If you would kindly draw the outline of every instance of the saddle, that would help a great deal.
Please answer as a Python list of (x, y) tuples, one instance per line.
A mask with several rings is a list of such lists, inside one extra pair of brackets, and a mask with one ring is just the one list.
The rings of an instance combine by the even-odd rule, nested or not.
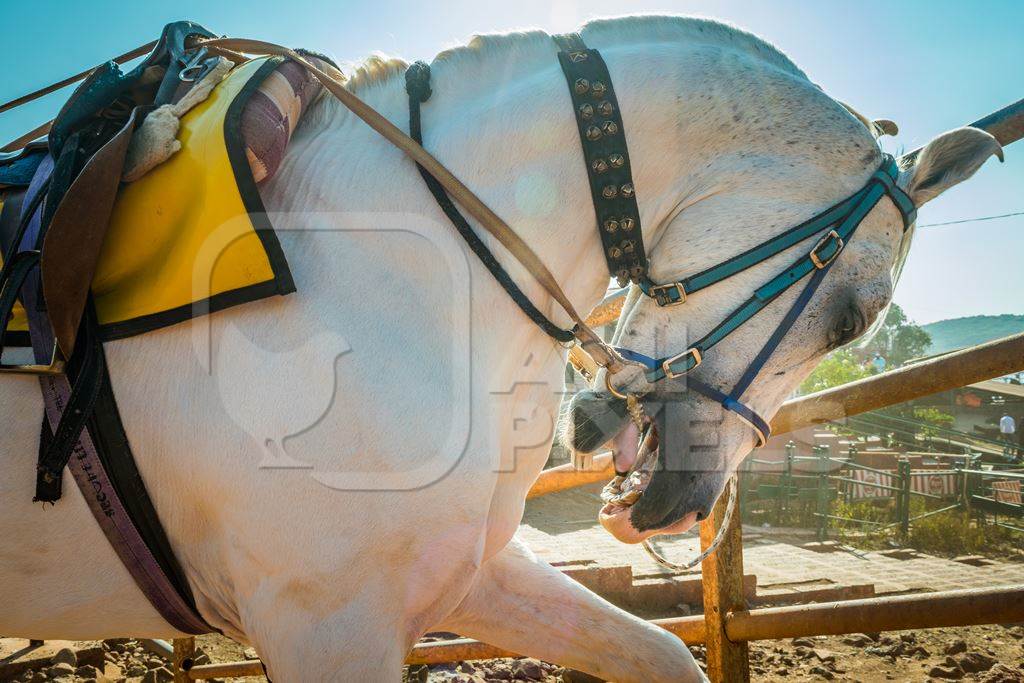
[[(89, 71), (55, 119), (4, 148), (0, 166), (0, 355), (6, 346), (30, 346), (35, 362), (25, 365), (0, 364), (0, 373), (38, 374), (45, 404), (34, 500), (53, 503), (60, 499), (64, 469), (69, 469), (104, 532), (144, 592), (169, 623), (182, 632), (203, 633), (211, 630), (199, 615), (133, 459), (107, 373), (103, 342), (160, 328), (224, 308), (295, 290), (288, 265), (260, 199), (257, 184), (274, 174), (304, 110), (321, 94), (322, 86), (296, 58), (341, 75), (325, 58), (305, 52), (291, 58), (215, 53), (196, 43), (215, 34), (190, 21), (166, 25), (159, 40)], [(133, 70), (123, 74), (116, 64), (152, 50)], [(0, 107), (1, 111), (31, 99), (31, 95)]]
[[(50, 126), (50, 136), (0, 158), (0, 208), (0, 253), (40, 252), (24, 259), (40, 262), (38, 268), (21, 267), (18, 282), (11, 280), (14, 262), (5, 267), (0, 289), (7, 294), (10, 315), (0, 299), (0, 320), (7, 320), (4, 344), (29, 346), (27, 315), (13, 293), (34, 287), (52, 325), (58, 360), (71, 358), (88, 298), (92, 296), (102, 341), (132, 336), (241, 303), (294, 291), (289, 269), (258, 195), (257, 184), (273, 175), (303, 111), (321, 93), (321, 85), (296, 63), (276, 57), (252, 59), (236, 64), (188, 44), (211, 33), (189, 21), (168, 24), (150, 57), (130, 73), (121, 75), (113, 61), (101, 66), (86, 78)], [(31, 193), (46, 206), (36, 226), (20, 226), (26, 196)], [(233, 221), (237, 234), (218, 248), (212, 234)], [(303, 56), (331, 70), (335, 67), (319, 57), (306, 52)], [(47, 183), (46, 192), (30, 192), (33, 181)]]

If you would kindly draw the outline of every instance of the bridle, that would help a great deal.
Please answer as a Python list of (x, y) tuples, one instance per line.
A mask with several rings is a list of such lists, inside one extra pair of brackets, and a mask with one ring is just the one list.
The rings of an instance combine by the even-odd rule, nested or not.
[[(684, 304), (688, 295), (722, 281), (781, 253), (804, 240), (824, 233), (806, 255), (800, 257), (787, 269), (756, 290), (746, 301), (732, 311), (712, 330), (681, 353), (657, 359), (625, 348), (615, 348), (626, 359), (640, 363), (647, 369), (645, 376), (649, 383), (685, 376), (701, 364), (708, 352), (788, 290), (809, 276), (806, 285), (780, 323), (730, 391), (725, 393), (692, 377), (687, 377), (688, 387), (719, 403), (749, 425), (756, 433), (758, 445), (763, 447), (770, 435), (770, 424), (740, 399), (807, 305), (845, 246), (850, 240), (865, 217), (884, 196), (888, 196), (901, 213), (905, 233), (912, 225), (917, 214), (912, 199), (896, 185), (899, 171), (895, 159), (884, 153), (881, 166), (858, 192), (805, 222), (738, 255), (692, 276), (665, 284), (656, 284), (645, 277), (638, 283), (639, 288), (664, 308)], [(606, 376), (607, 389), (615, 395), (622, 396), (614, 388)]]
[[(430, 97), (430, 68), (422, 63), (413, 64), (406, 74), (410, 108), (410, 135), (404, 132), (348, 90), (339, 72), (329, 73), (298, 52), (275, 44), (246, 39), (187, 37), (185, 45), (241, 64), (247, 54), (285, 56), (303, 67), (354, 114), (414, 160), (435, 199), (474, 252), (524, 313), (552, 338), (570, 347), (570, 358), (581, 353), (606, 371), (605, 383), (610, 394), (637, 408), (638, 394), (617, 391), (611, 377), (624, 369), (627, 362), (644, 368), (648, 383), (680, 378), (699, 366), (707, 352), (798, 282), (809, 276), (808, 284), (734, 387), (728, 394), (687, 375), (688, 386), (715, 401), (750, 425), (762, 446), (770, 434), (769, 424), (740, 399), (806, 306), (863, 219), (884, 196), (888, 196), (901, 213), (906, 234), (915, 219), (915, 205), (896, 184), (899, 169), (891, 156), (884, 155), (880, 166), (860, 191), (807, 221), (728, 260), (689, 277), (658, 285), (647, 276), (648, 264), (622, 118), (608, 70), (598, 50), (589, 49), (577, 33), (553, 37), (559, 48), (558, 58), (568, 85), (585, 161), (598, 228), (609, 272), (623, 287), (630, 281), (662, 307), (683, 304), (690, 295), (754, 266), (816, 235), (822, 235), (807, 254), (759, 289), (710, 332), (680, 354), (656, 359), (629, 349), (611, 347), (586, 324), (547, 267), (529, 245), (421, 144), (420, 105)], [(456, 203), (504, 246), (576, 324), (570, 331), (557, 326), (532, 304), (463, 217)], [(677, 566), (660, 557), (648, 542), (645, 547), (659, 563), (672, 569), (687, 569), (714, 551), (729, 525), (721, 525), (712, 543), (694, 562)], [(13, 371), (47, 375), (58, 369), (55, 354), (50, 366), (14, 367)], [(15, 148), (49, 129), (48, 123), (7, 146)], [(726, 515), (728, 519), (735, 504), (737, 486), (734, 474)], [(15, 101), (26, 102), (70, 82), (65, 81)], [(152, 44), (121, 56), (120, 61), (148, 52)], [(0, 373), (13, 369), (0, 365)]]
[[(240, 39), (212, 39), (199, 42), (212, 53), (237, 58), (240, 53), (285, 55), (307, 69), (333, 95), (361, 119), (414, 160), (442, 209), (513, 300), (547, 335), (588, 355), (595, 366), (606, 369), (605, 387), (620, 400), (628, 395), (616, 389), (610, 377), (630, 365), (643, 367), (648, 383), (685, 376), (689, 387), (715, 401), (747, 423), (755, 432), (759, 446), (771, 435), (767, 421), (739, 400), (797, 319), (864, 218), (885, 195), (889, 197), (901, 214), (906, 232), (914, 222), (916, 209), (911, 198), (896, 185), (899, 170), (892, 156), (883, 154), (880, 166), (859, 191), (807, 221), (724, 262), (689, 277), (659, 285), (647, 277), (648, 265), (621, 114), (608, 70), (599, 52), (588, 47), (576, 33), (554, 36), (570, 95), (585, 160), (598, 228), (610, 274), (623, 286), (631, 281), (661, 306), (678, 306), (695, 293), (762, 262), (816, 235), (822, 235), (808, 253), (760, 288), (709, 333), (679, 354), (657, 359), (629, 349), (611, 347), (585, 323), (539, 256), (497, 215), (420, 144), (420, 105), (431, 96), (429, 66), (418, 61), (406, 73), (410, 105), (410, 137), (348, 90), (342, 80), (322, 71), (295, 51), (270, 43)], [(688, 375), (712, 348), (801, 280), (809, 276), (808, 284), (734, 387), (727, 393)], [(559, 328), (530, 302), (486, 246), (476, 237), (456, 202), (505, 247), (576, 323), (570, 331)]]
[[(683, 377), (700, 365), (708, 352), (793, 286), (810, 276), (807, 284), (775, 330), (728, 394), (695, 378), (687, 377), (688, 387), (722, 405), (755, 430), (758, 447), (766, 443), (771, 431), (768, 422), (740, 399), (795, 322), (862, 221), (884, 195), (889, 197), (901, 214), (905, 232), (913, 224), (917, 210), (911, 198), (896, 185), (899, 172), (895, 159), (884, 153), (880, 167), (860, 190), (810, 219), (727, 260), (688, 277), (658, 285), (647, 276), (647, 262), (621, 117), (608, 72), (598, 51), (587, 48), (577, 33), (554, 38), (561, 48), (559, 60), (569, 86), (586, 163), (597, 221), (610, 271), (623, 286), (628, 279), (662, 308), (684, 304), (688, 296), (759, 264), (816, 235), (822, 235), (807, 254), (757, 290), (708, 333), (683, 352), (657, 359), (627, 348), (613, 347), (623, 359), (644, 365), (647, 383)], [(615, 389), (610, 371), (605, 376), (606, 389), (616, 398), (625, 399), (628, 395)]]
[[(905, 232), (913, 223), (917, 212), (912, 199), (896, 185), (899, 170), (893, 157), (883, 154), (881, 165), (860, 190), (808, 220), (725, 261), (693, 275), (669, 283), (656, 284), (647, 276), (648, 262), (643, 243), (641, 223), (621, 114), (609, 72), (599, 52), (586, 46), (579, 34), (567, 34), (553, 37), (560, 49), (558, 58), (568, 86), (588, 177), (597, 224), (608, 269), (622, 287), (631, 281), (663, 308), (684, 304), (688, 296), (757, 265), (817, 235), (821, 236), (807, 254), (760, 288), (712, 330), (681, 353), (657, 359), (624, 347), (612, 347), (622, 359), (644, 366), (647, 383), (683, 377), (699, 366), (708, 352), (794, 285), (809, 277), (808, 284), (731, 391), (726, 393), (688, 375), (687, 386), (721, 405), (752, 428), (761, 447), (767, 442), (771, 431), (769, 423), (740, 399), (807, 305), (835, 261), (865, 217), (884, 196), (888, 196), (902, 215)], [(563, 331), (544, 317), (526, 298), (482, 245), (434, 178), (421, 165), (420, 170), (435, 199), (511, 297), (547, 333), (561, 342), (579, 330)], [(430, 96), (429, 66), (419, 61), (406, 72), (410, 106), (410, 129), (417, 142), (421, 142), (420, 105)], [(615, 389), (612, 379), (614, 368), (607, 368), (604, 385), (615, 398), (626, 399), (628, 395)]]

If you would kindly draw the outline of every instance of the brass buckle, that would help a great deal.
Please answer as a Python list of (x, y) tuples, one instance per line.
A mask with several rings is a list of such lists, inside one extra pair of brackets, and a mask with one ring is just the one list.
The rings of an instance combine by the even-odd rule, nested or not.
[[(839, 254), (842, 250), (844, 246), (844, 242), (835, 229), (832, 229), (815, 244), (810, 253), (810, 259), (817, 269), (822, 269), (829, 265)], [(838, 243), (837, 249), (831, 257), (824, 261), (819, 257), (817, 252), (827, 243), (829, 239), (835, 239)]]
[(625, 400), (628, 399), (628, 395), (617, 390), (616, 390), (611, 381), (612, 376), (612, 372), (606, 372), (605, 377), (605, 385), (607, 390), (612, 396), (621, 400)]
[(0, 374), (10, 374), (40, 376), (57, 376), (65, 373), (65, 361), (55, 342), (51, 362), (47, 365), (33, 364), (20, 365), (0, 363)]
[(582, 347), (575, 344), (569, 348), (567, 356), (569, 362), (578, 373), (580, 373), (588, 383), (592, 383), (598, 369), (597, 363), (587, 352), (583, 351)]
[[(682, 376), (694, 369), (702, 363), (702, 356), (700, 352), (697, 348), (693, 347), (673, 357), (667, 359), (663, 362), (661, 367), (667, 378), (672, 379)], [(671, 370), (671, 365), (675, 362), (687, 356), (692, 355), (695, 361), (693, 366), (687, 370), (682, 372), (676, 373)]]
[[(651, 295), (661, 307), (670, 307), (684, 303), (686, 299), (686, 292), (681, 282), (674, 282), (674, 283), (651, 286)], [(674, 288), (678, 292), (679, 298), (674, 301), (665, 296), (664, 299), (658, 294), (661, 292), (666, 292)]]

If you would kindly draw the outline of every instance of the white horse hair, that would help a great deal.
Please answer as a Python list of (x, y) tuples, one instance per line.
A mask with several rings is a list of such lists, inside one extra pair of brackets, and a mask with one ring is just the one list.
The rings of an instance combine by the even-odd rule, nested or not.
[[(280, 171), (262, 190), (296, 280), (298, 294), (232, 309), (197, 322), (106, 345), (114, 388), (138, 466), (205, 619), (231, 636), (256, 647), (276, 682), (398, 680), (406, 652), (427, 629), (442, 628), (621, 682), (698, 680), (702, 674), (679, 639), (607, 603), (538, 559), (514, 539), (526, 493), (545, 462), (561, 395), (565, 353), (519, 311), (452, 231), (411, 162), (338, 104), (325, 98), (300, 126)], [(860, 188), (880, 162), (876, 141), (864, 124), (815, 86), (778, 50), (748, 33), (711, 21), (672, 17), (631, 17), (589, 22), (581, 34), (607, 61), (623, 113), (653, 280), (667, 281), (723, 260), (827, 208)], [(433, 64), (433, 97), (423, 107), (424, 144), (536, 249), (581, 311), (600, 301), (608, 281), (574, 120), (553, 41), (537, 32), (480, 37), (440, 55)], [(0, 439), (7, 474), (0, 482), (0, 633), (35, 638), (167, 637), (175, 634), (150, 606), (105, 540), (69, 476), (61, 502), (45, 507), (31, 503), (42, 406), (35, 379), (5, 377), (0, 383), (5, 428)], [(890, 301), (902, 229), (896, 209), (885, 199), (870, 213), (813, 300), (746, 397), (767, 418), (828, 350), (860, 333)], [(805, 244), (668, 309), (631, 297), (618, 336), (643, 353), (683, 348), (809, 246)], [(934, 139), (899, 181), (920, 204), (971, 175), (999, 146), (984, 132), (961, 128)], [(705, 381), (730, 386), (796, 295), (792, 291), (716, 348), (701, 368)], [(689, 405), (700, 441), (728, 473), (754, 443), (749, 429), (703, 398)], [(399, 63), (378, 59), (353, 77), (353, 86), (370, 105), (404, 128), (409, 112)], [(542, 311), (569, 325), (521, 267), (489, 240), (504, 265)], [(695, 504), (710, 505), (721, 489), (709, 479)]]

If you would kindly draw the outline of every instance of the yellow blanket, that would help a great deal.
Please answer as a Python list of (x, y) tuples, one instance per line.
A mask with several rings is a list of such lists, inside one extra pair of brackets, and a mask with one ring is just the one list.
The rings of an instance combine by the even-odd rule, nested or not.
[[(135, 335), (238, 304), (294, 291), (294, 285), (275, 233), (266, 216), (248, 162), (239, 126), (244, 104), (262, 81), (276, 68), (279, 60), (261, 57), (234, 68), (209, 97), (182, 117), (178, 136), (182, 149), (138, 180), (121, 187), (92, 287), (103, 338), (114, 339)], [(17, 310), (9, 331), (26, 330), (24, 312)]]

